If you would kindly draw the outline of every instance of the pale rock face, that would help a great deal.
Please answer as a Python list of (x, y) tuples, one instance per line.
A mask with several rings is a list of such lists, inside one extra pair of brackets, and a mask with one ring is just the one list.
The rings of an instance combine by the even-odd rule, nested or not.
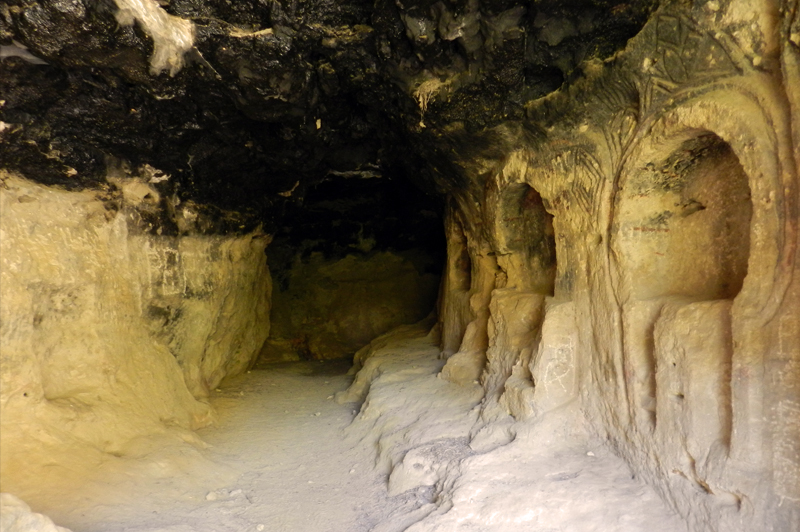
[(194, 40), (194, 28), (192, 22), (169, 14), (161, 8), (158, 2), (151, 0), (114, 0), (119, 10), (116, 15), (117, 20), (120, 25), (133, 25), (135, 21), (140, 24), (142, 29), (152, 38), (154, 46), (153, 54), (150, 60), (150, 70), (152, 74), (158, 74), (163, 70), (168, 70), (172, 77), (182, 68), (184, 61), (184, 54), (192, 48)]
[(673, 464), (683, 461), (688, 465), (672, 473), (696, 482), (701, 489), (711, 489), (707, 479), (719, 476), (716, 469), (722, 461), (715, 454), (725, 453), (731, 442), (731, 366), (732, 348), (730, 330), (726, 325), (729, 319), (731, 304), (729, 300), (697, 302), (672, 302), (665, 304), (654, 329), (655, 357), (659, 362), (655, 375), (656, 395), (655, 430), (665, 453), (674, 453)]
[(5, 532), (71, 532), (67, 529), (56, 525), (47, 517), (41, 514), (32, 512), (28, 505), (16, 497), (8, 493), (0, 493), (0, 528)]
[(550, 302), (547, 307), (545, 317), (541, 327), (541, 339), (538, 350), (530, 365), (530, 371), (534, 385), (533, 404), (538, 415), (565, 405), (578, 398), (576, 359), (576, 350), (578, 339), (576, 332), (575, 311), (573, 302), (557, 303)]
[(545, 303), (545, 295), (536, 293), (523, 292), (513, 288), (498, 288), (493, 291), (490, 306), (489, 334), (490, 344), (487, 350), (488, 361), (483, 379), (485, 387), (490, 395), (498, 395), (502, 390), (503, 383), (512, 372), (512, 368), (517, 361), (527, 365), (531, 355), (531, 348), (539, 335)]
[(266, 241), (263, 236), (234, 238), (217, 236), (185, 236), (176, 238), (133, 237), (132, 242), (143, 252), (137, 254), (140, 269), (148, 276), (141, 281), (144, 292), (141, 298), (148, 303), (143, 313), (151, 335), (169, 348), (181, 366), (187, 385), (195, 397), (204, 397), (221, 382), (225, 376), (242, 372), (252, 363), (270, 332), (270, 308), (271, 282), (264, 252)]
[(27, 472), (33, 464), (49, 460), (48, 453), (73, 451), (123, 453), (127, 442), (141, 435), (170, 432), (183, 439), (194, 439), (187, 431), (207, 424), (214, 418), (210, 407), (200, 399), (226, 375), (246, 370), (268, 334), (270, 285), (264, 252), (266, 240), (256, 234), (240, 237), (166, 237), (138, 234), (128, 198), (120, 211), (108, 210), (97, 191), (69, 192), (33, 184), (21, 178), (5, 174), (0, 192), (1, 211), (0, 242), (0, 327), (2, 375), (1, 458), (4, 488), (21, 495), (36, 487)]

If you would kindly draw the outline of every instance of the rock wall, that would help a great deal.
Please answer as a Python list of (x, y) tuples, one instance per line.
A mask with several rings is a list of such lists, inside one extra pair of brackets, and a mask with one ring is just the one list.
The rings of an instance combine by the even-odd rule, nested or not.
[(484, 135), (485, 156), (457, 161), (467, 185), (450, 191), (446, 233), (451, 234), (441, 313), (442, 349), (448, 360), (442, 376), (461, 383), (479, 379), (486, 391), (485, 415), (504, 411), (520, 419), (535, 419), (577, 400), (590, 423), (688, 522), (692, 530), (797, 530), (800, 526), (800, 276), (798, 270), (800, 123), (800, 19), (798, 3), (733, 1), (662, 6), (624, 51), (611, 60), (586, 64), (584, 80), (526, 106), (528, 120), (542, 129), (506, 124)]
[(424, 272), (424, 263), (428, 260), (424, 252), (419, 253), (421, 261), (414, 261), (414, 251), (403, 253), (384, 251), (365, 255), (349, 254), (342, 258), (328, 258), (316, 251), (306, 261), (297, 256), (287, 275), (287, 284), (284, 290), (275, 289), (273, 304), (272, 333), (261, 354), (261, 360), (265, 362), (306, 359), (324, 360), (351, 356), (375, 338), (398, 326), (415, 323), (431, 313), (435, 305), (439, 276)]
[(0, 328), (2, 379), (0, 429), (3, 488), (24, 496), (45, 478), (43, 468), (57, 452), (77, 469), (81, 452), (123, 453), (127, 443), (140, 435), (169, 432), (191, 438), (185, 431), (207, 425), (214, 415), (202, 398), (226, 376), (247, 369), (269, 333), (270, 280), (264, 252), (268, 239), (260, 234), (224, 237), (187, 233), (161, 237), (145, 220), (145, 211), (158, 201), (158, 192), (142, 179), (127, 179), (117, 188), (71, 192), (37, 185), (18, 176), (0, 173)]

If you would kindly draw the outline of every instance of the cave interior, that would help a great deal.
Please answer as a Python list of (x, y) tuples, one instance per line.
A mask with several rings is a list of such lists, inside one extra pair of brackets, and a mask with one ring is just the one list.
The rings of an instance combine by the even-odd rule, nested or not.
[[(800, 531), (800, 3), (797, 0), (0, 0), (0, 474), (3, 530), (218, 530), (205, 514), (144, 521), (139, 510), (101, 498), (103, 482), (174, 477), (189, 481), (199, 464), (227, 483), (232, 471), (203, 453), (221, 432), (259, 422), (267, 438), (315, 439), (325, 428), (275, 418), (325, 399), (302, 418), (337, 420), (327, 437), (352, 443), (321, 446), (318, 475), (352, 475), (351, 494), (373, 493), (370, 508), (343, 512), (349, 498), (310, 509), (327, 496), (306, 487), (291, 520), (247, 521), (238, 515), (226, 530), (414, 530)], [(563, 501), (614, 493), (596, 503), (622, 512), (590, 518)], [(584, 475), (558, 472), (548, 464), (579, 448), (574, 468), (605, 479), (591, 486)], [(234, 507), (245, 494), (232, 488), (204, 490), (205, 503)], [(583, 478), (560, 500), (561, 481)], [(268, 406), (234, 408), (249, 395)], [(535, 462), (501, 487), (491, 483)], [(491, 502), (474, 501), (480, 490), (497, 491)]]

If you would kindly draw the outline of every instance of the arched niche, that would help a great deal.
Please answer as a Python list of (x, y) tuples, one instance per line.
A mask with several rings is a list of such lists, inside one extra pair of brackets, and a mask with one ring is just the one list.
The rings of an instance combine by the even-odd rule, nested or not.
[(618, 197), (614, 241), (626, 281), (628, 294), (631, 299), (642, 300), (668, 296), (677, 296), (697, 300), (733, 299), (740, 291), (747, 273), (750, 250), (750, 228), (753, 209), (747, 175), (730, 145), (711, 131), (694, 130), (664, 143), (655, 150), (652, 157), (630, 173)]
[[(663, 421), (662, 408), (680, 405), (684, 414), (699, 410), (700, 415), (695, 420), (698, 428), (709, 429), (709, 419), (719, 419), (722, 425), (719, 432), (731, 459), (761, 464), (768, 460), (767, 427), (763, 420), (768, 396), (780, 392), (775, 390), (765, 393), (763, 369), (775, 353), (764, 348), (769, 325), (781, 306), (792, 279), (798, 230), (794, 221), (799, 197), (790, 123), (783, 100), (770, 90), (754, 92), (752, 86), (726, 80), (723, 85), (675, 99), (670, 108), (643, 131), (649, 139), (678, 138), (686, 132), (712, 131), (729, 144), (748, 178), (752, 207), (747, 273), (740, 291), (733, 300), (702, 301), (689, 308), (656, 309), (658, 321), (653, 329), (651, 320), (644, 320), (651, 333), (647, 346), (656, 365), (656, 416)], [(717, 389), (717, 402), (680, 390), (681, 362), (668, 356), (682, 350), (689, 355), (683, 367), (694, 379), (696, 388)], [(703, 350), (716, 353), (713, 357), (674, 347), (709, 340), (708, 332), (721, 332), (726, 344)], [(644, 138), (629, 159), (622, 174), (631, 174), (659, 144)], [(659, 422), (657, 431), (665, 449), (679, 427)], [(682, 329), (694, 333), (695, 338), (669, 339), (669, 335)], [(696, 364), (698, 360), (709, 361), (713, 358), (718, 361), (715, 372)], [(692, 312), (707, 309), (693, 317), (681, 316), (682, 312)], [(631, 328), (626, 326), (625, 343), (630, 344)], [(700, 375), (712, 376), (716, 382), (704, 382)], [(706, 405), (694, 410), (693, 405)], [(687, 432), (687, 441), (694, 440)], [(619, 184), (625, 188), (624, 177)]]
[(679, 453), (672, 443), (675, 434), (681, 434), (689, 453), (702, 463), (715, 449), (729, 449), (732, 430), (732, 406), (731, 375), (733, 348), (731, 317), (732, 302), (742, 292), (749, 269), (754, 218), (752, 180), (731, 144), (709, 129), (685, 127), (677, 128), (655, 131), (625, 170), (616, 199), (612, 236), (612, 250), (618, 269), (625, 338), (623, 358), (628, 396), (633, 402), (634, 419), (642, 430), (655, 432), (665, 454)]
[[(642, 166), (678, 149), (680, 143), (705, 132), (711, 132), (729, 144), (748, 179), (753, 209), (750, 227), (750, 260), (747, 266), (747, 275), (733, 305), (735, 319), (753, 320), (748, 327), (769, 321), (782, 297), (791, 278), (788, 274), (794, 255), (793, 243), (796, 238), (796, 229), (787, 215), (797, 204), (797, 189), (793, 180), (796, 173), (791, 164), (793, 147), (787, 141), (788, 126), (782, 113), (782, 103), (765, 94), (755, 96), (746, 88), (728, 84), (711, 90), (705, 90), (701, 96), (686, 95), (686, 99), (674, 102), (674, 106), (642, 131), (644, 137), (637, 142), (637, 146), (627, 158), (619, 180), (620, 191), (624, 191), (630, 179)], [(616, 214), (610, 235), (612, 243), (618, 235), (618, 220)]]
[(546, 209), (542, 197), (535, 189), (524, 183), (514, 183), (499, 191), (495, 216), (495, 241), (498, 257), (498, 263), (506, 271), (510, 283), (534, 292), (550, 296), (554, 293), (556, 270), (556, 250), (552, 215)]

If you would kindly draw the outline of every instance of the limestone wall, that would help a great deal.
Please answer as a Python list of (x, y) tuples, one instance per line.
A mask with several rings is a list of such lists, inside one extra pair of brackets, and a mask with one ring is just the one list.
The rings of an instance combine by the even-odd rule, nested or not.
[(183, 431), (209, 424), (214, 414), (201, 398), (225, 376), (247, 369), (269, 332), (270, 281), (264, 251), (267, 241), (263, 235), (230, 236), (161, 236), (144, 232), (139, 203), (158, 194), (143, 181), (129, 180), (121, 192), (97, 191), (70, 192), (36, 185), (18, 176), (3, 174), (0, 183), (0, 376), (0, 439), (3, 489), (25, 494), (43, 480), (41, 466), (61, 454), (76, 472), (87, 452), (122, 453), (128, 441), (145, 434)]
[[(451, 193), (448, 233), (463, 231), (463, 244), (452, 246), (442, 306), (444, 332), (465, 329), (459, 350), (449, 358), (442, 375), (458, 382), (479, 377), (487, 392), (486, 411), (499, 408), (521, 419), (557, 414), (559, 406), (577, 399), (593, 428), (697, 530), (794, 530), (800, 528), (800, 281), (798, 266), (798, 210), (800, 206), (798, 114), (800, 35), (797, 3), (730, 1), (663, 7), (621, 55), (602, 64), (586, 65), (586, 79), (566, 90), (528, 105), (529, 120), (547, 126), (533, 141), (508, 124), (496, 130), (494, 148), (505, 146), (504, 157), (463, 165), (472, 185)], [(464, 249), (470, 257), (470, 284), (456, 282), (463, 277)], [(444, 335), (446, 356), (458, 341)], [(465, 328), (463, 315), (473, 319)]]

